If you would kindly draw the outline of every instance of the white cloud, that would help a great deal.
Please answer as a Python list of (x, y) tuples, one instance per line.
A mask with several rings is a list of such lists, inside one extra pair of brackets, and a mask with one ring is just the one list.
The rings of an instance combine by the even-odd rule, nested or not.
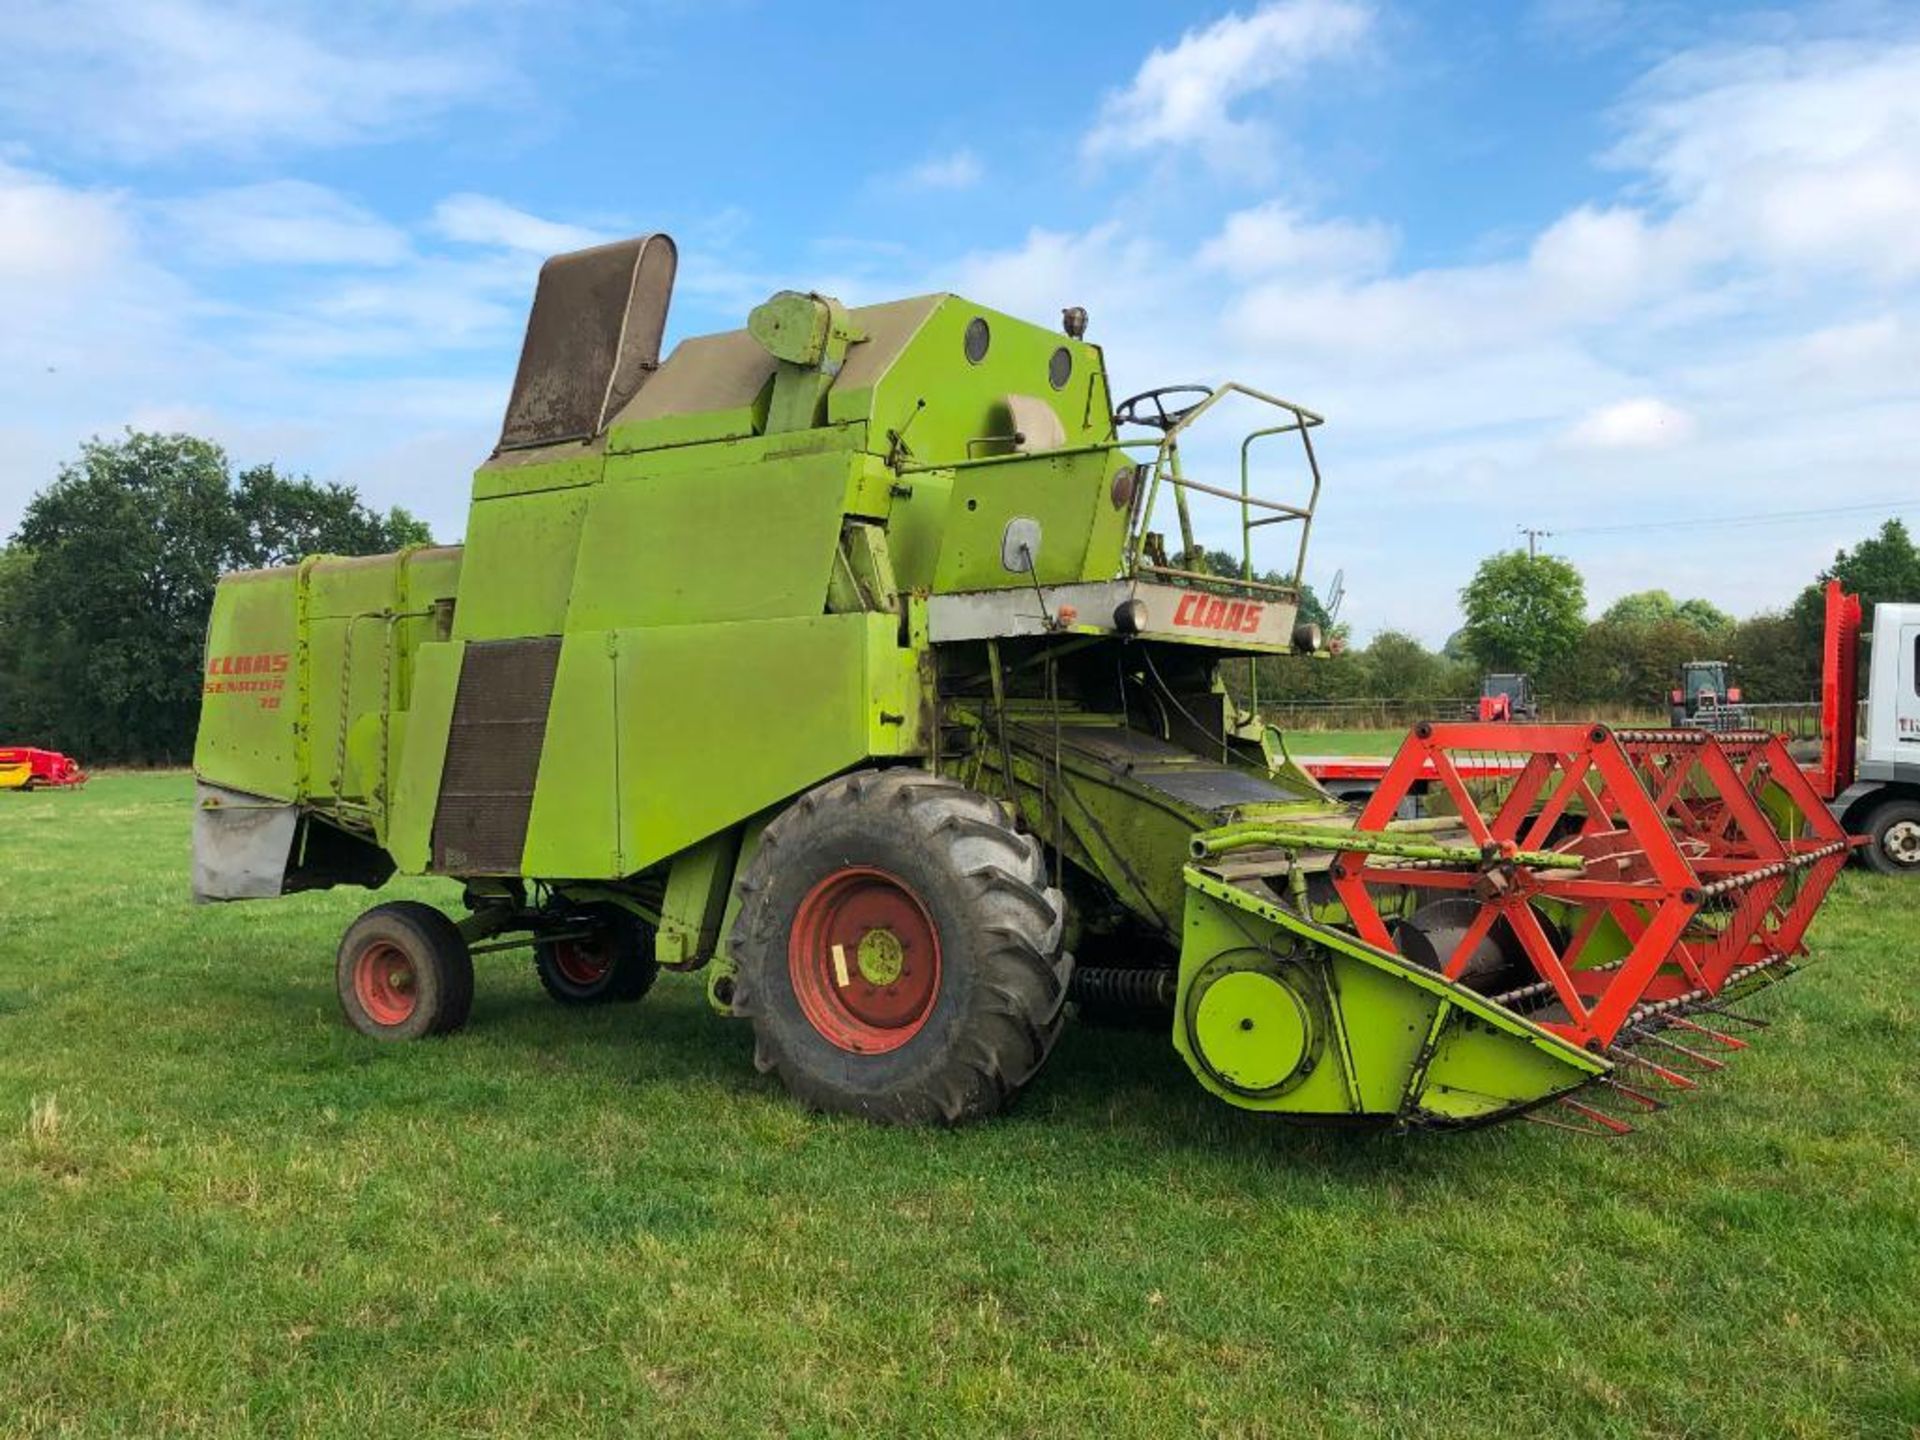
[(200, 262), (278, 265), (389, 266), (407, 258), (411, 248), (403, 230), (324, 186), (296, 180), (278, 180), (208, 192), (162, 206), (164, 215), (178, 231), (183, 248)]
[(612, 237), (586, 227), (543, 219), (492, 197), (463, 192), (443, 200), (434, 210), (433, 225), (439, 234), (460, 243), (497, 247), (544, 256), (603, 243)]
[(1680, 444), (1691, 438), (1696, 427), (1694, 417), (1686, 411), (1657, 397), (1641, 396), (1616, 402), (1588, 412), (1571, 428), (1568, 439), (1576, 446), (1599, 450), (1658, 449)]
[(1372, 27), (1371, 7), (1348, 0), (1272, 0), (1249, 14), (1232, 13), (1206, 27), (1185, 32), (1171, 49), (1154, 49), (1126, 88), (1106, 96), (1096, 125), (1085, 138), (1084, 149), (1093, 156), (1177, 146), (1207, 146), (1242, 159), (1263, 133), (1257, 122), (1233, 115), (1235, 104), (1298, 75), (1313, 62), (1354, 52)]
[(984, 177), (984, 167), (978, 156), (969, 149), (962, 148), (948, 153), (929, 157), (907, 170), (901, 180), (910, 188), (924, 190), (962, 190), (974, 187)]
[(1034, 228), (1019, 245), (1004, 250), (976, 251), (940, 266), (933, 273), (892, 282), (892, 294), (929, 289), (952, 290), (1014, 314), (1046, 323), (1070, 305), (1090, 311), (1090, 337), (1114, 353), (1125, 354), (1150, 335), (1158, 340), (1158, 363), (1178, 366), (1185, 347), (1179, 342), (1175, 308), (1186, 299), (1182, 286), (1166, 283), (1181, 265), (1135, 226), (1110, 221), (1080, 233)]
[(1370, 274), (1386, 267), (1395, 246), (1391, 228), (1381, 223), (1340, 220), (1317, 222), (1306, 220), (1297, 209), (1283, 201), (1273, 201), (1231, 214), (1218, 234), (1201, 246), (1199, 262), (1243, 279), (1279, 272), (1305, 272), (1319, 274)]
[(1612, 158), (1647, 172), (1680, 226), (1699, 232), (1699, 244), (1751, 262), (1860, 272), (1882, 282), (1920, 276), (1920, 271), (1920, 65), (1920, 43), (1799, 43), (1683, 54), (1656, 68), (1629, 105), (1629, 131)]
[(60, 0), (10, 0), (0, 8), (0, 48), (8, 54), (8, 80), (0, 90), (0, 112), (66, 146), (103, 149), (134, 159), (199, 149), (254, 152), (289, 144), (331, 144), (377, 138), (458, 101), (484, 97), (504, 74), (476, 17), (373, 8), (357, 3), (214, 4), (207, 0), (94, 0), (82, 12)]
[(97, 274), (132, 249), (133, 239), (125, 198), (116, 192), (71, 188), (47, 177), (0, 162), (0, 294), (19, 286), (21, 300), (29, 299), (28, 291), (77, 283)]

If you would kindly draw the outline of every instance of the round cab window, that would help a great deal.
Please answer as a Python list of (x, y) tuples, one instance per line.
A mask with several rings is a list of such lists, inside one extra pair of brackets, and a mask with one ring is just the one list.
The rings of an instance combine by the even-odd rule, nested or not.
[(984, 318), (976, 316), (967, 325), (964, 338), (964, 348), (966, 359), (973, 364), (980, 364), (987, 355), (991, 339), (989, 326)]
[(1067, 347), (1061, 346), (1052, 353), (1048, 367), (1048, 375), (1051, 386), (1056, 390), (1064, 389), (1071, 376), (1073, 365), (1073, 356)]

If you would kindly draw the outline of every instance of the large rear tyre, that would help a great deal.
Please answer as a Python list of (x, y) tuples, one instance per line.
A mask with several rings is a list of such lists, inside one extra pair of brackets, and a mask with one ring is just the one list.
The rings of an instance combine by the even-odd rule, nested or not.
[(1896, 799), (1882, 802), (1866, 815), (1866, 830), (1871, 842), (1860, 851), (1866, 867), (1882, 874), (1912, 876), (1920, 873), (1920, 801)]
[(650, 990), (657, 977), (653, 927), (616, 904), (590, 906), (569, 929), (588, 932), (579, 938), (537, 942), (534, 952), (536, 973), (547, 993), (559, 1004), (575, 1006), (636, 1002)]
[(965, 1123), (1004, 1111), (1044, 1062), (1062, 1028), (1071, 960), (1062, 952), (1064, 902), (1048, 884), (1040, 846), (1014, 830), (998, 803), (963, 786), (916, 770), (862, 771), (811, 790), (768, 826), (739, 887), (741, 905), (729, 944), (739, 966), (732, 1008), (754, 1023), (758, 1068), (776, 1073), (796, 1099), (811, 1108), (898, 1124)]
[(408, 1040), (459, 1030), (469, 1017), (474, 991), (472, 962), (465, 939), (448, 916), (426, 904), (399, 900), (374, 907), (349, 926), (339, 948), (336, 969), (337, 991), (348, 1022), (363, 1034), (382, 1040)]

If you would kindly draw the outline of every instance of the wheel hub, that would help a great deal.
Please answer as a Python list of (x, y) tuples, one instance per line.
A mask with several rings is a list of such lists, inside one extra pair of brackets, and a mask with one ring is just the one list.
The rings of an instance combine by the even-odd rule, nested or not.
[(604, 979), (611, 965), (605, 944), (570, 939), (554, 942), (553, 964), (563, 977), (577, 986), (589, 987)]
[(899, 938), (890, 929), (875, 927), (861, 937), (856, 951), (858, 970), (861, 978), (870, 985), (882, 987), (894, 984), (900, 979), (904, 968), (905, 950)]
[(929, 911), (914, 889), (899, 877), (874, 867), (853, 866), (833, 872), (816, 883), (798, 906), (789, 936), (789, 974), (803, 1014), (823, 1037), (842, 1050), (862, 1054), (882, 1054), (904, 1045), (923, 1028), (939, 993), (941, 966), (939, 938)]
[(387, 941), (380, 941), (368, 946), (355, 961), (353, 980), (356, 998), (367, 1015), (380, 1026), (402, 1025), (411, 1017), (417, 1002), (416, 975), (412, 960), (399, 946)]
[(1889, 827), (1883, 837), (1883, 847), (1890, 858), (1902, 865), (1920, 865), (1920, 821), (1902, 820)]

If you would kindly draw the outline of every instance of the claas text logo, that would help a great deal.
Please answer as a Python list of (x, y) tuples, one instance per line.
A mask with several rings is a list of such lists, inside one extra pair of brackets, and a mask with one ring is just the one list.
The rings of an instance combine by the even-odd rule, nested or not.
[(255, 697), (262, 709), (278, 709), (290, 664), (288, 652), (216, 655), (208, 657), (204, 686), (205, 695), (246, 695)]

